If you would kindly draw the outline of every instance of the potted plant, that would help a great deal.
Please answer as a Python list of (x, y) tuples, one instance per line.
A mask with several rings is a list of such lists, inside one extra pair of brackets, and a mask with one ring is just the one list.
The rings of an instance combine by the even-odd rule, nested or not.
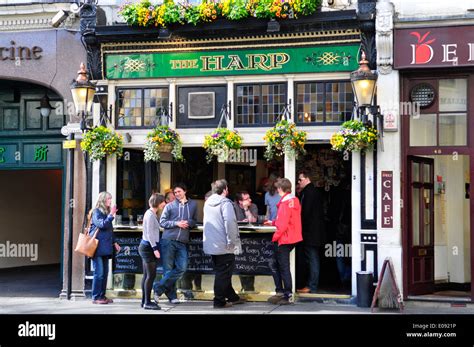
[(217, 157), (218, 162), (224, 162), (228, 159), (230, 150), (237, 150), (241, 148), (242, 144), (242, 138), (240, 134), (235, 130), (230, 130), (226, 128), (216, 128), (210, 135), (206, 135), (202, 146), (206, 149), (207, 153), (206, 158), (208, 163), (212, 161), (213, 157)]
[(306, 152), (304, 148), (304, 145), (306, 141), (307, 133), (304, 131), (298, 131), (294, 123), (285, 119), (283, 119), (272, 128), (267, 131), (264, 137), (266, 148), (264, 155), (268, 162), (276, 156), (288, 155), (291, 158), (296, 158), (300, 155), (304, 155)]
[(365, 123), (360, 120), (351, 120), (343, 123), (341, 130), (333, 134), (330, 141), (333, 150), (344, 152), (363, 151), (372, 149), (376, 142), (378, 137), (378, 132), (372, 125), (370, 121)]
[(175, 160), (183, 160), (182, 149), (182, 143), (179, 134), (175, 131), (168, 127), (170, 126), (163, 125), (157, 127), (148, 133), (145, 141), (144, 156), (145, 162), (151, 161), (160, 162), (160, 152), (166, 152), (171, 153)]
[(122, 135), (116, 133), (104, 126), (98, 126), (85, 133), (81, 143), (81, 150), (88, 153), (90, 157), (90, 161), (101, 160), (106, 156), (115, 154), (120, 158), (123, 154), (123, 140)]

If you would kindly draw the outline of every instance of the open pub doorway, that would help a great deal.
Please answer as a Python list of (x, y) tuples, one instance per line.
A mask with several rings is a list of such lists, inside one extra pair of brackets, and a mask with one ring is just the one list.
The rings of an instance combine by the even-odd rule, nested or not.
[[(351, 165), (350, 156), (344, 158), (343, 154), (332, 150), (329, 145), (306, 145), (307, 154), (298, 159), (296, 167), (297, 176), (303, 171), (307, 173), (312, 183), (318, 191), (318, 196), (322, 197), (323, 215), (323, 220), (324, 230), (314, 230), (313, 233), (320, 233), (321, 243), (317, 250), (319, 257), (319, 278), (317, 290), (307, 294), (351, 294), (351, 265), (352, 251), (351, 228)], [(303, 242), (296, 255), (296, 285), (297, 289), (308, 287), (309, 263), (305, 255)]]

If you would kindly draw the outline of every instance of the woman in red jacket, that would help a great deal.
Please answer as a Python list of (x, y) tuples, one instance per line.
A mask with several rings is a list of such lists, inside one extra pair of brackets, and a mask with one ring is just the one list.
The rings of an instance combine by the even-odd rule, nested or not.
[(277, 205), (278, 209), (276, 220), (271, 223), (275, 225), (277, 229), (273, 236), (272, 240), (275, 244), (275, 267), (273, 271), (273, 276), (276, 288), (276, 294), (268, 299), (268, 302), (281, 305), (290, 304), (290, 299), (292, 295), (292, 281), (290, 269), (290, 253), (298, 242), (302, 242), (301, 209), (300, 201), (291, 193), (291, 182), (285, 178), (279, 178), (275, 183), (278, 193), (281, 197), (280, 201)]

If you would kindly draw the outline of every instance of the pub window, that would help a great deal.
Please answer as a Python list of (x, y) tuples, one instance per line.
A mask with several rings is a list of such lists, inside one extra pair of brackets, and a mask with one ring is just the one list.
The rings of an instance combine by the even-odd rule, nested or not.
[(308, 82), (296, 84), (296, 115), (297, 123), (302, 124), (324, 124), (329, 123), (338, 124), (350, 119), (352, 113), (354, 101), (354, 96), (350, 82), (346, 81), (334, 81), (332, 82)]
[[(437, 101), (425, 107), (421, 104), (418, 108), (414, 108), (410, 118), (410, 146), (467, 146), (467, 79), (463, 78), (455, 79), (440, 79), (432, 82), (434, 90), (437, 95)], [(417, 86), (413, 86), (412, 90), (416, 90)], [(413, 92), (410, 100), (413, 102)]]
[(133, 224), (136, 223), (138, 215), (143, 215), (147, 208), (146, 187), (145, 168), (143, 151), (137, 150), (127, 149), (129, 156), (129, 160), (117, 160), (117, 205), (119, 209), (117, 213), (124, 224), (129, 224), (131, 220)]
[(158, 125), (167, 123), (167, 118), (163, 116), (168, 113), (169, 97), (169, 92), (167, 87), (162, 88), (135, 88), (123, 89), (121, 88), (117, 90), (117, 113), (117, 127), (154, 127)]
[(235, 107), (236, 121), (236, 125), (265, 125), (274, 124), (284, 109), (287, 102), (287, 85), (284, 83), (277, 83), (273, 84), (258, 84), (240, 85), (236, 86), (236, 103)]

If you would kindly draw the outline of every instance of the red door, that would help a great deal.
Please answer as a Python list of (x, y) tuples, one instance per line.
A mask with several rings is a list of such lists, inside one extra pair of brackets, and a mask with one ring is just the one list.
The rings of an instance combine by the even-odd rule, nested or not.
[(408, 159), (408, 235), (408, 295), (417, 295), (433, 293), (434, 289), (434, 159), (414, 156), (409, 156)]

